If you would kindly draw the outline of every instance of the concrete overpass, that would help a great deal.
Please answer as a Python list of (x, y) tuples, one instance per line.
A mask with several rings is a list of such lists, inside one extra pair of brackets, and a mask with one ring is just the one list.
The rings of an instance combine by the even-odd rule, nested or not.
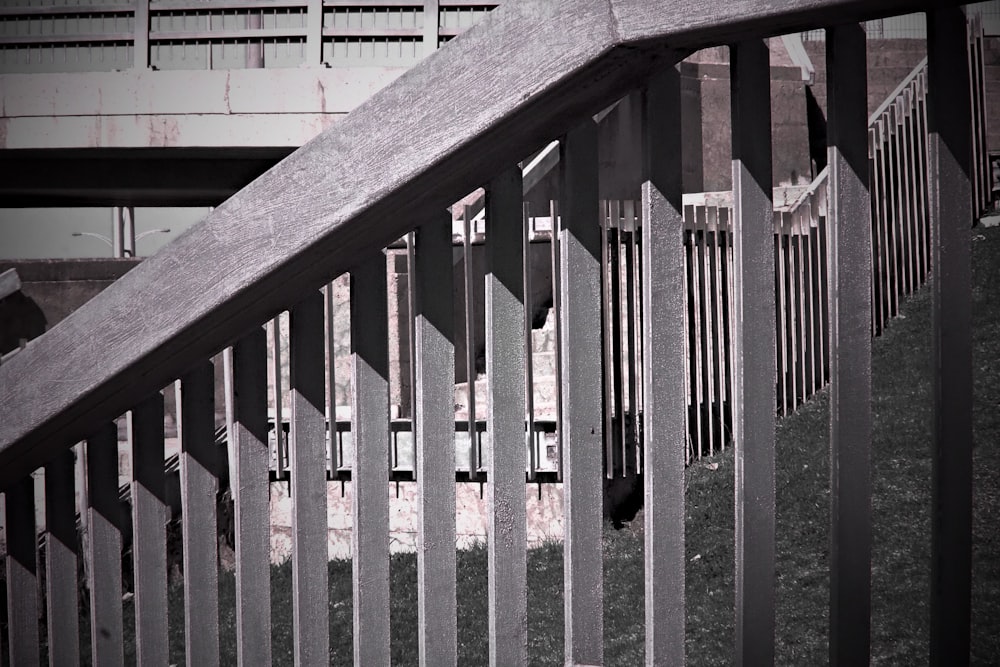
[(497, 3), (479, 0), (357, 3), (338, 0), (95, 0), (85, 5), (66, 5), (57, 0), (43, 0), (41, 5), (0, 7), (0, 207), (125, 205), (130, 206), (211, 206), (219, 203), (390, 82), (443, 42), (477, 22)]
[[(499, 0), (210, 0), (87, 0), (88, 4), (66, 5), (64, 0), (42, 0), (41, 5), (0, 7), (0, 214), (10, 218), (11, 207), (104, 206), (215, 206), (406, 71), (442, 43), (482, 20)], [(690, 192), (728, 188), (728, 127), (717, 124), (728, 106), (728, 70), (702, 58), (686, 63), (685, 186)], [(803, 84), (786, 52), (772, 54), (775, 121), (775, 183), (791, 183), (811, 177)], [(637, 120), (625, 106), (605, 123), (602, 186), (613, 185), (606, 197), (630, 196), (614, 183), (631, 181), (629, 153)], [(547, 199), (553, 178), (541, 181), (538, 197)]]
[(0, 75), (0, 200), (3, 206), (82, 206), (93, 205), (174, 206), (216, 205), (404, 72), (406, 68), (316, 68), (294, 69), (252, 69), (189, 71), (142, 71)]

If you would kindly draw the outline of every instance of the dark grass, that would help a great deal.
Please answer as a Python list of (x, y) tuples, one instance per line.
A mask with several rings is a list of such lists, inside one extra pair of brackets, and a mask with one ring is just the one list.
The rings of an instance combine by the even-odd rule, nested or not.
[[(926, 288), (909, 298), (873, 349), (873, 472), (872, 663), (888, 665), (926, 664), (928, 653), (931, 405), (930, 386), (930, 293)], [(778, 422), (776, 488), (777, 500), (777, 663), (790, 666), (828, 663), (829, 437), (827, 392), (822, 392), (794, 415)], [(1000, 229), (973, 231), (975, 432), (972, 663), (979, 665), (1000, 665), (1000, 536), (995, 526), (1000, 508), (1000, 364)], [(689, 665), (716, 665), (732, 663), (733, 627), (733, 462), (731, 449), (711, 460), (693, 464), (687, 471), (687, 654)], [(643, 551), (641, 515), (621, 532), (606, 528), (604, 535), (605, 655), (608, 665), (634, 665), (643, 663)], [(562, 546), (554, 542), (529, 551), (529, 662), (538, 665), (563, 664)], [(481, 545), (458, 554), (459, 665), (488, 663), (486, 549)], [(416, 607), (416, 557), (411, 553), (391, 557), (393, 664), (417, 664)], [(330, 562), (331, 664), (352, 664), (351, 564), (346, 561)], [(292, 664), (291, 568), (286, 564), (272, 568), (272, 635), (274, 664)], [(222, 664), (235, 663), (234, 575), (223, 572), (220, 582)], [(179, 584), (170, 589), (171, 662), (183, 664), (183, 591)], [(130, 601), (125, 606), (127, 635), (133, 611)], [(128, 645), (128, 660), (134, 659), (134, 646)]]

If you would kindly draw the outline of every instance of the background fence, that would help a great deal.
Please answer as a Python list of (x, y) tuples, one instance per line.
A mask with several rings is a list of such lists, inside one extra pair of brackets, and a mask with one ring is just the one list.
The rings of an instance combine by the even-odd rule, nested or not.
[[(930, 260), (927, 179), (927, 62), (924, 58), (869, 118), (868, 138), (872, 211), (872, 334), (877, 337), (898, 312), (900, 301), (927, 281)], [(683, 208), (685, 256), (685, 398), (687, 406), (687, 461), (711, 456), (732, 441), (733, 334), (732, 329), (732, 194), (722, 192), (686, 195)], [(809, 186), (775, 190), (774, 232), (777, 414), (786, 416), (829, 383), (829, 348), (827, 240), (828, 173), (825, 168)], [(633, 474), (642, 470), (642, 281), (641, 206), (634, 200), (602, 200), (602, 325), (604, 444), (607, 475)], [(543, 372), (559, 377), (561, 351), (552, 343), (558, 336), (559, 252), (559, 203), (552, 201), (546, 211), (531, 211), (525, 203), (523, 230), (526, 251), (523, 262), (526, 295), (540, 292), (530, 283), (535, 272), (550, 280), (540, 303), (527, 299), (527, 312), (553, 307), (551, 348), (538, 351), (529, 322), (524, 334), (528, 369), (526, 426), (529, 437), (529, 481), (561, 481), (561, 435), (555, 427), (559, 420), (559, 383), (549, 378), (553, 399), (542, 404), (532, 399), (542, 379), (531, 360), (543, 351), (553, 358)], [(464, 310), (458, 327), (465, 338), (465, 377), (475, 377), (482, 365), (482, 311), (476, 312), (473, 290), (473, 248), (485, 243), (486, 225), (467, 210), (455, 226), (457, 280), (462, 286)], [(985, 119), (981, 29), (975, 17), (970, 23), (970, 65), (973, 117), (973, 196), (981, 211), (989, 205), (990, 181), (985, 145)], [(465, 382), (465, 419), (457, 422), (458, 479), (477, 479), (488, 443), (481, 384)], [(393, 426), (393, 475), (406, 480), (413, 468), (411, 421), (403, 413)], [(337, 360), (333, 302), (336, 285), (327, 288), (328, 387), (336, 387), (333, 368), (345, 369), (349, 345), (341, 341), (340, 364)], [(271, 325), (271, 378), (283, 376), (286, 388), (288, 370), (281, 371), (281, 330), (276, 319)], [(350, 467), (342, 457), (330, 454), (330, 475), (346, 478)], [(280, 379), (270, 401), (276, 422), (283, 422)], [(277, 478), (283, 478), (287, 454), (275, 445), (273, 459)], [(343, 418), (335, 429), (341, 449), (350, 429), (350, 418)], [(410, 365), (403, 365), (405, 392), (415, 385)], [(337, 391), (329, 390), (327, 414), (335, 414)], [(413, 338), (402, 328), (400, 350)], [(531, 244), (549, 245), (549, 251), (531, 252)], [(550, 265), (539, 272), (539, 257), (548, 259)], [(408, 245), (404, 239), (394, 246), (403, 253)], [(338, 394), (350, 395), (347, 385)]]

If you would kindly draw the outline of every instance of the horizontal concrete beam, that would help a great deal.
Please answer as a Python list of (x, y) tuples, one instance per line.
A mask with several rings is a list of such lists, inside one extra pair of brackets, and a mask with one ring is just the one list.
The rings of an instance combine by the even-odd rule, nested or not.
[(292, 151), (293, 147), (274, 148), (63, 149), (0, 151), (0, 208), (70, 206), (217, 206), (273, 166)]
[(370, 67), (185, 71), (138, 71), (0, 75), (0, 149), (231, 146), (300, 146), (327, 127), (340, 115), (346, 114), (403, 73), (407, 68)]
[(281, 113), (276, 114), (167, 114), (102, 116), (98, 115), (0, 118), (0, 150), (158, 148), (229, 148), (233, 147), (284, 148), (299, 148), (346, 114), (340, 113)]
[(102, 258), (100, 259), (55, 259), (33, 260), (0, 260), (0, 278), (11, 273), (20, 279), (17, 289), (21, 289), (20, 284), (25, 283), (92, 281), (102, 281), (113, 282), (140, 263), (141, 259), (133, 258)]

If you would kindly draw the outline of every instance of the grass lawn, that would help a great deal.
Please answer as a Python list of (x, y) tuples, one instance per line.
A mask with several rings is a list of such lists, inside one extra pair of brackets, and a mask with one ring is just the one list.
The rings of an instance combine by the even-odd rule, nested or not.
[[(930, 293), (925, 289), (906, 301), (901, 314), (874, 345), (874, 441), (873, 445), (874, 535), (872, 649), (875, 664), (906, 665), (926, 663), (929, 620), (930, 396)], [(779, 422), (777, 436), (777, 662), (791, 666), (827, 663), (829, 475), (828, 395), (825, 391), (794, 415)], [(993, 282), (1000, 274), (1000, 229), (973, 231), (974, 275), (975, 487), (973, 573), (973, 663), (1000, 664), (1000, 540), (994, 527), (1000, 504), (1000, 323), (1000, 287)], [(729, 450), (714, 459), (692, 465), (687, 473), (687, 653), (689, 665), (716, 665), (730, 663), (733, 638), (733, 458)], [(623, 531), (605, 530), (605, 657), (608, 665), (635, 665), (643, 663), (643, 566), (641, 516)], [(529, 660), (534, 665), (559, 665), (563, 662), (562, 545), (550, 544), (529, 552)], [(487, 663), (486, 548), (458, 552), (459, 664)], [(416, 558), (410, 553), (392, 557), (392, 647), (394, 664), (416, 664)], [(330, 562), (331, 663), (350, 664), (352, 655), (350, 562)], [(292, 664), (290, 565), (272, 568), (273, 651), (275, 664)], [(223, 573), (221, 583), (223, 664), (235, 663), (234, 577)], [(177, 622), (170, 638), (174, 662), (183, 663), (183, 624)], [(182, 619), (182, 589), (171, 588), (171, 618)]]

